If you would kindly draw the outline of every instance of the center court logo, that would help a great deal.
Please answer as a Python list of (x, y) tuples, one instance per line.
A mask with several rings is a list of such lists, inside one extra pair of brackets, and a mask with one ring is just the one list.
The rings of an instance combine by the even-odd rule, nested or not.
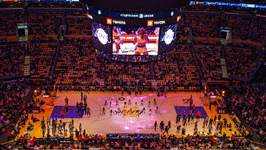
[(96, 31), (94, 36), (97, 37), (100, 42), (104, 45), (108, 42), (108, 35), (102, 28), (98, 28), (97, 31)]
[(174, 33), (172, 29), (168, 29), (165, 33), (164, 38), (163, 36), (163, 41), (168, 45), (171, 43), (174, 38)]
[(130, 117), (135, 117), (140, 115), (140, 110), (136, 107), (125, 107), (127, 108), (123, 108), (121, 109), (121, 113), (123, 116)]

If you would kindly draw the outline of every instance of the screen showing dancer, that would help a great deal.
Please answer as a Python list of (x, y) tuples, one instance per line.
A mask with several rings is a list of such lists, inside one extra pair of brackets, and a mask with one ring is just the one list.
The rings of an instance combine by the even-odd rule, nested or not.
[(173, 49), (175, 45), (176, 37), (178, 35), (176, 35), (178, 27), (178, 24), (171, 24), (173, 25), (168, 25), (161, 28), (160, 43), (160, 52), (165, 52)]
[(104, 51), (111, 53), (112, 48), (111, 43), (111, 28), (110, 26), (106, 26), (99, 23), (92, 22), (92, 35), (95, 48), (97, 48)]
[(130, 27), (122, 27), (114, 26), (112, 32), (113, 36), (113, 42), (112, 46), (113, 50), (113, 55), (158, 55), (158, 44), (159, 39), (160, 27), (145, 27), (147, 28), (141, 27), (136, 28)]

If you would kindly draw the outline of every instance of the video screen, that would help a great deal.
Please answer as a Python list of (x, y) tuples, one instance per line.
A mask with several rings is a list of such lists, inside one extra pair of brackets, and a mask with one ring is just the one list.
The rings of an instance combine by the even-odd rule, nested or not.
[(173, 25), (169, 25), (162, 27), (161, 27), (160, 44), (160, 52), (165, 52), (173, 49), (175, 45), (176, 33), (177, 33), (178, 25), (179, 24), (171, 24)]
[(139, 28), (131, 27), (123, 27), (113, 26), (112, 37), (113, 43), (112, 45), (113, 55), (158, 55), (158, 47), (159, 39), (160, 27), (137, 27)]
[(221, 32), (221, 44), (226, 45), (227, 45), (227, 44), (232, 42), (232, 35), (231, 30), (226, 30), (222, 29)]
[(28, 41), (28, 28), (27, 23), (18, 23), (17, 26), (17, 33), (16, 31), (18, 39), (18, 40), (22, 42), (27, 41)]
[(109, 26), (104, 25), (100, 23), (98, 23), (92, 22), (92, 33), (93, 41), (95, 48), (97, 48), (106, 52), (112, 53), (111, 34), (111, 27)]

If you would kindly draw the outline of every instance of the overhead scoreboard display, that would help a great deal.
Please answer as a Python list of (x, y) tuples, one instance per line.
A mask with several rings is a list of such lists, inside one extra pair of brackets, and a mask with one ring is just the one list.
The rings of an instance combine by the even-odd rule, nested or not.
[[(94, 46), (97, 53), (101, 55), (110, 59), (119, 61), (140, 62), (144, 62), (156, 60), (160, 59), (166, 56), (168, 51), (172, 50), (174, 48), (177, 37), (178, 23), (181, 18), (179, 14), (180, 10), (161, 13), (126, 13), (110, 12), (109, 14), (102, 10), (96, 10), (96, 9), (87, 7), (87, 15), (88, 19), (92, 20), (92, 33)], [(105, 14), (106, 16), (101, 15)], [(115, 18), (114, 16), (119, 17)]]
[(227, 44), (232, 42), (232, 35), (231, 30), (226, 29), (222, 29), (220, 30), (221, 32), (221, 44), (226, 45), (227, 45)]
[(17, 30), (16, 31), (18, 40), (21, 42), (29, 41), (28, 40), (28, 28), (27, 23), (18, 23), (17, 26)]

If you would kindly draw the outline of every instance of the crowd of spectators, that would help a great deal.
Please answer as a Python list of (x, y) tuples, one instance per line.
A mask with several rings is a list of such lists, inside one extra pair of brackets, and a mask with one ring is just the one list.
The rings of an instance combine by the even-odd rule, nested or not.
[(225, 100), (226, 105), (230, 111), (234, 111), (244, 124), (248, 124), (251, 129), (253, 130), (249, 131), (258, 134), (263, 142), (266, 142), (266, 93), (265, 86), (252, 84), (253, 85), (248, 85), (230, 86), (228, 92), (227, 97)]
[(221, 46), (218, 46), (212, 45), (209, 43), (208, 42), (205, 46), (202, 42), (203, 45), (194, 45), (193, 48), (196, 54), (200, 67), (202, 70), (204, 77), (205, 80), (220, 80), (222, 76), (221, 65), (220, 60)]
[[(74, 78), (78, 83), (82, 81), (82, 75), (87, 72), (90, 74), (83, 75), (89, 77), (94, 75), (89, 71), (93, 69), (92, 68), (87, 66), (93, 66), (93, 59), (96, 59), (96, 54), (92, 54), (94, 53), (92, 52), (89, 54), (88, 52), (90, 48), (92, 43), (92, 39), (81, 38), (77, 38), (73, 37), (74, 38), (68, 38), (66, 37), (60, 49), (60, 54), (58, 58), (58, 61), (57, 66), (55, 70), (58, 77), (56, 84), (57, 83), (62, 84), (60, 83), (64, 81), (63, 85), (64, 84), (73, 84)], [(94, 78), (96, 78), (95, 75)], [(87, 65), (84, 64), (89, 64)]]
[[(182, 19), (180, 21), (180, 33), (182, 34), (181, 30), (186, 26), (191, 26), (194, 37), (219, 37), (219, 25), (231, 27), (232, 31), (233, 39), (247, 39), (251, 34), (250, 39), (261, 42), (263, 39), (264, 27), (263, 25), (264, 17), (256, 16), (253, 22), (252, 20), (253, 16), (249, 14), (232, 14), (226, 13), (220, 16), (220, 12), (213, 13), (205, 12), (198, 14), (195, 12), (184, 12)], [(47, 10), (37, 11), (33, 9), (29, 9), (29, 14), (28, 18), (29, 26), (29, 40), (38, 45), (37, 43), (56, 42), (60, 24), (61, 24), (64, 12), (66, 16), (66, 23), (67, 27), (66, 31), (66, 35), (78, 36), (91, 34), (90, 21), (83, 14), (81, 10), (63, 12), (59, 10)], [(19, 18), (19, 20), (15, 19), (15, 22), (24, 22), (25, 14), (19, 10), (13, 10), (9, 12), (1, 12), (5, 24), (3, 27), (3, 35), (15, 35), (16, 23), (9, 18)], [(252, 60), (247, 59), (246, 54), (240, 54), (246, 56), (238, 58), (242, 59), (239, 62), (241, 72), (248, 72), (246, 76), (250, 76), (257, 64), (254, 65), (249, 62), (253, 61), (256, 55), (252, 55)], [(204, 66), (203, 71), (205, 75), (204, 79), (211, 78), (219, 79), (219, 69), (213, 71), (209, 71)], [(233, 67), (233, 70), (230, 65), (228, 69), (230, 74), (238, 76), (243, 76), (246, 74), (238, 73), (237, 67)], [(197, 55), (197, 59), (201, 58), (199, 63), (202, 67), (204, 62), (201, 62), (206, 55), (206, 50), (204, 55), (197, 53), (198, 48), (195, 48)], [(152, 73), (150, 77), (155, 80), (160, 80), (164, 75)], [(229, 58), (235, 58), (234, 51), (227, 47), (231, 51), (227, 51)], [(209, 59), (213, 63), (219, 60), (216, 53), (211, 53), (217, 57)], [(247, 48), (248, 54), (256, 52), (253, 48)], [(214, 75), (206, 75), (205, 71), (209, 72), (213, 72)], [(216, 47), (212, 50), (218, 52), (220, 51), (219, 47)], [(249, 35), (249, 30), (252, 25), (252, 33)], [(218, 61), (216, 65), (212, 65), (212, 70), (216, 66), (218, 66)], [(33, 67), (32, 71), (39, 69), (38, 67)], [(92, 41), (91, 39), (85, 36), (86, 40)], [(50, 3), (48, 7), (56, 4)], [(175, 54), (181, 56), (188, 54)], [(181, 46), (186, 41), (181, 41)], [(92, 45), (90, 41), (86, 45)], [(158, 69), (158, 67), (154, 67), (150, 69)], [(102, 72), (97, 76), (103, 76)], [(12, 32), (5, 29), (8, 27)], [(231, 60), (227, 59), (229, 65)], [(62, 4), (58, 3), (58, 8)], [(79, 6), (74, 6), (75, 8), (79, 8)], [(48, 56), (48, 59), (54, 58)], [(147, 69), (151, 67), (144, 67)], [(10, 20), (13, 23), (9, 23)], [(149, 63), (148, 66), (152, 66)], [(204, 49), (208, 47), (207, 45)], [(132, 68), (136, 71), (138, 70)], [(100, 79), (104, 78), (98, 77)], [(65, 5), (63, 2), (62, 5)], [(66, 4), (69, 5), (73, 4)]]
[(82, 8), (82, 3), (76, 2), (71, 2), (55, 1), (56, 2), (50, 1), (41, 2), (31, 1), (26, 1), (28, 2), (20, 1), (5, 1), (0, 3), (0, 8), (21, 8), (25, 6), (25, 3), (27, 3), (28, 7), (36, 7), (53, 8)]
[(0, 48), (0, 54), (1, 52), (0, 61), (0, 77), (16, 76), (24, 74), (23, 73), (24, 67), (23, 63), (24, 65), (25, 48), (23, 44), (7, 44), (5, 45), (1, 45)]
[(265, 37), (266, 29), (265, 25), (266, 21), (266, 18), (263, 16), (258, 15), (254, 17), (253, 25), (252, 25), (251, 29), (252, 33), (251, 40), (254, 41), (261, 43), (262, 43)]
[(29, 34), (32, 35), (48, 35), (55, 34), (57, 35), (59, 31), (59, 27), (62, 20), (62, 14), (63, 12), (58, 10), (54, 10), (50, 11), (51, 10), (44, 10), (40, 11), (39, 9), (37, 10), (29, 10), (29, 16), (28, 20), (29, 24)]
[(45, 80), (50, 74), (51, 67), (53, 63), (56, 49), (57, 47), (57, 43), (30, 43), (28, 47), (30, 55), (31, 63), (30, 62), (31, 74), (31, 78), (36, 81), (41, 80)]
[[(234, 44), (231, 46), (226, 47), (225, 58), (227, 65), (228, 74), (231, 75), (244, 78), (248, 78), (251, 77), (251, 76), (258, 66), (263, 60), (263, 54), (261, 53), (260, 52), (259, 48), (255, 46), (243, 44)], [(260, 55), (260, 59), (258, 59), (259, 53)]]
[(197, 59), (204, 75), (204, 80), (220, 80), (222, 76), (221, 63), (222, 53), (224, 53), (224, 57), (226, 61), (227, 70), (229, 77), (234, 77), (245, 80), (251, 77), (254, 72), (260, 63), (265, 62), (265, 55), (260, 48), (255, 45), (247, 43), (233, 43), (226, 46), (221, 46), (220, 42), (209, 40), (208, 39), (203, 41), (202, 42), (200, 38), (196, 40), (198, 41), (194, 41), (193, 49), (196, 53)]
[(171, 55), (163, 60), (155, 62), (151, 62), (143, 64), (115, 62), (103, 58), (96, 54), (92, 48), (87, 48), (91, 41), (92, 40), (76, 38), (66, 38), (61, 47), (60, 53), (56, 70), (58, 75), (56, 82), (56, 84), (63, 85), (69, 84), (72, 85), (81, 84), (94, 85), (93, 81), (98, 81), (100, 85), (113, 88), (115, 86), (119, 89), (123, 88), (124, 85), (135, 86), (133, 85), (145, 86), (149, 86), (149, 90), (153, 88), (152, 85), (168, 85), (170, 90), (175, 90), (178, 86), (182, 85), (194, 90), (199, 83), (198, 82), (199, 76), (195, 66), (195, 62), (191, 58), (192, 56), (189, 47), (185, 45), (176, 47), (171, 53)]
[(25, 22), (24, 18), (25, 19), (23, 11), (23, 9), (17, 10), (18, 9), (12, 10), (13, 9), (6, 11), (0, 11), (0, 18), (1, 22), (0, 27), (0, 32), (1, 36), (16, 36), (16, 33), (17, 23), (23, 23)]
[(220, 18), (219, 13), (210, 13), (206, 12), (202, 14), (198, 14), (198, 12), (196, 12), (190, 13), (192, 12), (188, 13), (190, 14), (184, 13), (186, 18), (186, 25), (190, 27), (192, 27), (193, 36), (198, 37), (207, 37), (218, 38), (219, 36)]
[(232, 34), (232, 35), (234, 38), (235, 39), (240, 39), (244, 40), (248, 39), (249, 36), (250, 26), (252, 19), (252, 15), (250, 14), (241, 14), (225, 13), (222, 20), (222, 25), (223, 27), (227, 27), (231, 28)]
[(29, 39), (31, 42), (32, 43), (53, 43), (57, 42), (57, 37), (59, 36), (55, 35), (31, 35), (30, 34)]
[(21, 3), (5, 2), (1, 2), (0, 4), (0, 8), (22, 8), (23, 6), (23, 4)]
[(85, 16), (77, 15), (79, 16), (68, 16), (66, 17), (67, 29), (65, 34), (68, 35), (87, 35), (85, 31), (87, 31), (91, 29), (91, 24), (89, 19)]
[(14, 148), (23, 149), (47, 149), (45, 148), (54, 149), (80, 149), (97, 148), (102, 150), (109, 149), (169, 149), (173, 148), (184, 149), (248, 149), (250, 145), (250, 140), (245, 138), (232, 135), (231, 137), (221, 136), (214, 136), (210, 135), (206, 136), (195, 135), (195, 136), (186, 135), (181, 138), (174, 135), (168, 135), (146, 134), (116, 134), (111, 137), (107, 135), (107, 137), (100, 135), (79, 135), (78, 139), (73, 139), (73, 137), (68, 138), (64, 138), (64, 136), (60, 136), (44, 138), (40, 138), (32, 137), (29, 134), (19, 137), (15, 144), (9, 144), (7, 147), (10, 149)]
[(10, 133), (10, 139), (13, 134), (15, 137), (17, 129), (16, 124), (20, 116), (27, 107), (25, 106), (27, 105), (26, 100), (26, 90), (28, 87), (28, 80), (21, 79), (17, 79), (19, 80), (1, 82), (0, 87), (0, 135), (4, 137), (5, 137), (5, 134)]
[(207, 6), (203, 5), (191, 5), (181, 8), (186, 11), (210, 11), (219, 12), (220, 10), (220, 8), (214, 5)]
[[(222, 13), (227, 12), (236, 13), (245, 14), (249, 14), (253, 13), (259, 10), (256, 10), (244, 7), (227, 7), (216, 5), (190, 5), (186, 7), (183, 7), (183, 10), (194, 11), (205, 11), (220, 12), (224, 12)], [(262, 13), (264, 13), (264, 11), (259, 12)]]
[(55, 1), (56, 2), (51, 1), (39, 2), (30, 1), (28, 5), (30, 7), (36, 7), (51, 8), (82, 8), (82, 3), (77, 2), (73, 2)]
[[(199, 86), (199, 73), (197, 69), (196, 68), (195, 60), (190, 58), (192, 58), (193, 57), (191, 53), (191, 48), (187, 45), (180, 45), (176, 47), (175, 47), (171, 54), (163, 60), (157, 62), (156, 61), (154, 66), (156, 70), (152, 70), (156, 73), (155, 79), (158, 81), (163, 80), (163, 85), (166, 85), (167, 82), (170, 90), (183, 90), (181, 89), (185, 87), (191, 90), (195, 90), (195, 88)], [(179, 85), (181, 87), (178, 89)]]
[[(192, 27), (193, 37), (205, 37), (220, 38), (220, 27), (226, 27), (232, 31), (232, 35), (234, 39), (250, 40), (261, 43), (264, 39), (265, 28), (264, 23), (265, 25), (265, 17), (261, 14), (253, 15), (253, 12), (248, 12), (243, 14), (242, 12), (233, 12), (239, 8), (231, 8), (222, 12), (217, 7), (217, 10), (212, 8), (216, 6), (190, 5), (190, 6), (186, 7), (186, 11), (182, 12), (182, 18), (185, 18), (185, 25)], [(207, 9), (197, 9), (195, 8), (203, 8)]]

